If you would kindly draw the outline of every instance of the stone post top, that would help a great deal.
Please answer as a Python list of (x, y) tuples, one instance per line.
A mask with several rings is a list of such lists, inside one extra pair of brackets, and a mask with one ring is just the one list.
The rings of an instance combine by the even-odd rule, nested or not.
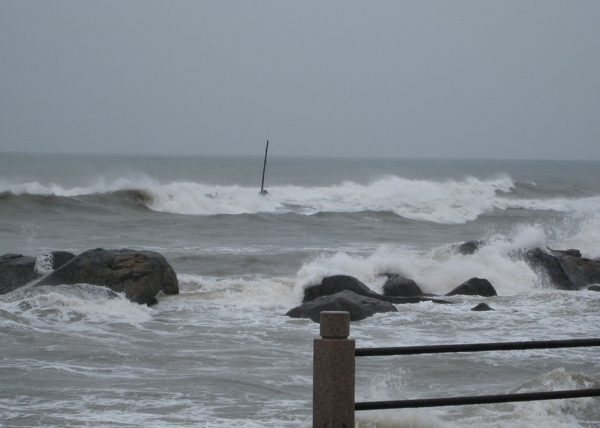
[(349, 312), (341, 311), (324, 311), (320, 313), (320, 336), (325, 339), (345, 339), (349, 336), (350, 330), (350, 316)]

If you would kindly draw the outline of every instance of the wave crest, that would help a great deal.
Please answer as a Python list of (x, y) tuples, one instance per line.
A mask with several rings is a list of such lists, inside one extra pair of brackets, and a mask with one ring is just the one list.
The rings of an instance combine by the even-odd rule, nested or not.
[(93, 186), (66, 188), (57, 184), (44, 185), (36, 182), (0, 186), (0, 194), (10, 193), (21, 196), (30, 195), (41, 195), (63, 197), (75, 197), (89, 195), (114, 195), (118, 197), (124, 196), (155, 211), (176, 214), (209, 216), (223, 214), (233, 215), (263, 213), (293, 213), (309, 215), (325, 212), (345, 213), (366, 212), (389, 212), (407, 219), (445, 224), (459, 224), (475, 220), (481, 215), (496, 210), (518, 209), (590, 212), (600, 210), (600, 197), (573, 199), (561, 198), (539, 199), (531, 198), (515, 199), (513, 180), (507, 176), (484, 180), (468, 177), (463, 180), (433, 181), (408, 179), (396, 176), (387, 176), (368, 184), (361, 184), (350, 181), (335, 185), (315, 187), (306, 187), (289, 185), (269, 187), (269, 196), (260, 197), (256, 188), (239, 185), (223, 186), (183, 181), (162, 184), (146, 176), (133, 179), (120, 178), (108, 184), (102, 177)]

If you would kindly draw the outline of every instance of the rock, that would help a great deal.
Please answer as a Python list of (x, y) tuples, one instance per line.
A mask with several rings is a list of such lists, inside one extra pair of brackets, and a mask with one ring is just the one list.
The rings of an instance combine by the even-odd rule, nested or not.
[(495, 311), (485, 303), (481, 303), (471, 309), (471, 311)]
[(397, 312), (396, 308), (393, 304), (361, 295), (349, 290), (345, 290), (334, 294), (323, 296), (311, 301), (305, 303), (288, 311), (285, 315), (294, 318), (309, 318), (315, 322), (319, 322), (320, 313), (323, 311), (349, 311), (351, 321), (358, 321), (374, 315), (376, 313)]
[(35, 257), (24, 256), (20, 254), (5, 254), (0, 257), (0, 294), (6, 294), (20, 287), (37, 278), (38, 274), (35, 270), (36, 261)]
[(549, 279), (556, 288), (566, 290), (577, 290), (582, 289), (589, 285), (600, 283), (600, 261), (583, 258), (578, 256), (578, 250), (569, 250), (563, 251), (553, 250), (551, 255), (538, 248), (528, 251), (525, 255), (525, 259), (533, 269), (540, 269), (547, 274)]
[(52, 269), (55, 270), (59, 268), (70, 261), (71, 260), (76, 257), (75, 254), (65, 251), (54, 251), (50, 253), (52, 258)]
[(593, 291), (600, 292), (600, 285), (596, 284), (589, 286), (587, 290), (589, 291)]
[(446, 296), (461, 295), (476, 295), (486, 297), (496, 296), (498, 294), (490, 282), (486, 279), (472, 278), (460, 285), (450, 292), (446, 294)]
[(396, 274), (385, 274), (388, 278), (384, 285), (382, 290), (384, 296), (405, 297), (423, 296), (423, 293), (414, 280), (406, 278)]
[(459, 245), (457, 249), (460, 254), (467, 255), (471, 255), (475, 253), (483, 243), (482, 241), (468, 241), (464, 243)]
[(127, 249), (117, 250), (106, 250), (99, 248), (94, 250), (89, 250), (79, 255), (38, 282), (35, 286), (48, 285), (73, 284), (82, 283), (105, 286), (116, 292), (122, 292), (132, 302), (151, 305), (157, 302), (155, 296), (162, 291), (167, 294), (178, 294), (179, 290), (177, 277), (173, 269), (161, 254), (149, 251), (136, 251)]

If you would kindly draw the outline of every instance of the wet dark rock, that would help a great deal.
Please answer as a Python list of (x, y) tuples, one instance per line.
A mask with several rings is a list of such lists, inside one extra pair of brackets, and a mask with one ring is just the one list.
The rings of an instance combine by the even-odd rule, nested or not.
[(352, 291), (357, 294), (374, 298), (383, 297), (372, 290), (358, 279), (347, 275), (335, 275), (333, 276), (325, 277), (320, 285), (309, 287), (305, 289), (303, 303), (313, 300), (320, 297), (330, 295), (347, 290)]
[(54, 251), (50, 253), (52, 258), (52, 269), (55, 270), (61, 267), (76, 257), (76, 255), (72, 253), (65, 251)]
[(596, 284), (590, 286), (586, 289), (589, 291), (593, 291), (600, 292), (600, 285)]
[[(536, 248), (525, 253), (525, 261), (534, 269), (538, 269), (545, 273), (556, 288), (566, 290), (579, 290), (584, 288), (589, 285), (600, 283), (600, 261), (588, 259), (578, 256), (575, 250), (568, 250), (561, 252), (554, 249), (551, 255), (538, 248)], [(565, 254), (567, 251), (575, 256)]]
[(383, 287), (382, 291), (384, 296), (403, 297), (423, 296), (423, 293), (414, 280), (406, 278), (396, 274), (385, 274), (388, 278)]
[(580, 289), (592, 284), (596, 284), (600, 283), (600, 262), (588, 259), (575, 257), (563, 256), (559, 260), (561, 266), (569, 279), (570, 279), (577, 289)]
[(94, 285), (105, 286), (113, 291), (124, 293), (127, 298), (133, 302), (150, 305), (157, 302), (155, 297), (160, 291), (169, 294), (178, 294), (179, 290), (177, 277), (173, 269), (161, 254), (149, 251), (138, 251), (126, 249), (118, 250), (105, 250), (101, 248), (93, 250), (89, 250), (79, 255), (38, 282), (36, 285), (53, 285), (85, 283)]
[(472, 278), (460, 285), (446, 295), (446, 296), (461, 295), (474, 295), (486, 297), (496, 296), (497, 292), (492, 285), (487, 279)]
[(481, 241), (468, 241), (464, 243), (459, 245), (457, 249), (460, 254), (467, 255), (471, 255), (478, 251), (479, 247), (484, 243)]
[(481, 303), (471, 309), (471, 311), (495, 311), (485, 303)]
[(540, 269), (543, 273), (547, 274), (551, 282), (556, 288), (566, 290), (572, 290), (577, 289), (561, 267), (558, 257), (549, 254), (538, 248), (528, 251), (525, 255), (525, 261), (534, 269)]
[(331, 295), (322, 296), (316, 299), (305, 303), (288, 311), (285, 315), (294, 318), (309, 318), (315, 322), (319, 322), (320, 313), (323, 311), (349, 311), (351, 321), (358, 321), (366, 318), (378, 313), (393, 312), (397, 312), (397, 308), (393, 304), (361, 295), (349, 290), (345, 290)]
[(39, 276), (35, 269), (36, 261), (35, 257), (24, 256), (20, 254), (5, 254), (0, 257), (0, 294), (5, 294), (21, 287)]
[(304, 293), (303, 304), (321, 297), (331, 295), (348, 290), (360, 295), (374, 299), (396, 304), (402, 304), (417, 303), (427, 301), (432, 301), (435, 303), (452, 303), (447, 301), (418, 297), (405, 297), (385, 296), (375, 292), (359, 280), (351, 276), (343, 275), (334, 275), (336, 276), (325, 277), (320, 285), (312, 286), (305, 289)]

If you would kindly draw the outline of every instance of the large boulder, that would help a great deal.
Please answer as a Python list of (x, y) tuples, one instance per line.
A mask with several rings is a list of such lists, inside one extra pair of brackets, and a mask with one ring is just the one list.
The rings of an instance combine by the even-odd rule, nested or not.
[(20, 287), (37, 278), (38, 275), (35, 269), (36, 261), (35, 257), (24, 256), (20, 254), (5, 254), (0, 257), (0, 294), (6, 294)]
[(423, 293), (414, 280), (406, 278), (396, 274), (385, 274), (387, 278), (382, 290), (384, 296), (403, 297), (423, 296)]
[(535, 269), (540, 269), (545, 273), (556, 288), (566, 290), (579, 290), (584, 288), (589, 285), (600, 283), (600, 261), (588, 259), (581, 257), (578, 250), (551, 250), (550, 254), (539, 248), (536, 248), (527, 252), (524, 259)]
[(492, 285), (487, 279), (472, 278), (457, 287), (450, 292), (446, 294), (446, 296), (461, 295), (474, 295), (486, 297), (496, 296), (497, 292)]
[(161, 291), (167, 294), (178, 294), (179, 290), (177, 277), (173, 269), (161, 254), (149, 251), (138, 251), (126, 249), (118, 250), (105, 250), (101, 248), (93, 250), (89, 250), (79, 255), (38, 282), (36, 285), (53, 285), (85, 283), (107, 287), (116, 292), (122, 292), (132, 302), (151, 305), (157, 302), (155, 296)]
[(350, 312), (350, 321), (358, 321), (374, 315), (376, 313), (397, 312), (397, 308), (393, 304), (361, 295), (349, 290), (345, 290), (334, 294), (323, 296), (303, 304), (288, 311), (285, 315), (294, 318), (309, 318), (315, 322), (319, 322), (320, 313), (323, 311), (345, 311)]

